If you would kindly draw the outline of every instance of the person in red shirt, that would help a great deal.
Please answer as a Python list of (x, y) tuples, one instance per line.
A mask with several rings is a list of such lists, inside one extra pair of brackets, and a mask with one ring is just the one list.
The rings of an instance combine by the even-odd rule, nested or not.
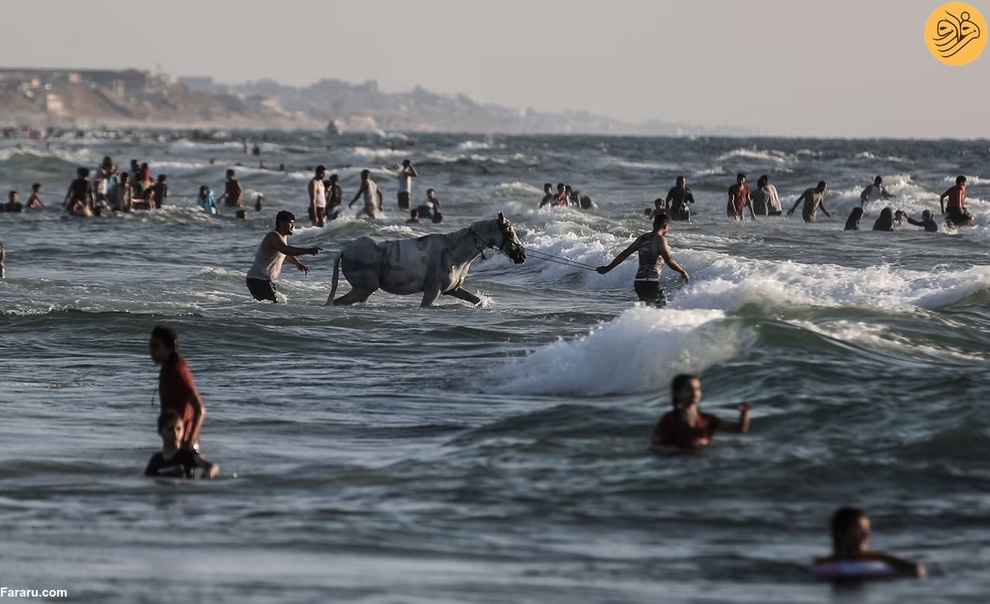
[(229, 168), (226, 172), (225, 191), (215, 202), (219, 204), (223, 200), (225, 207), (241, 207), (243, 199), (243, 190), (236, 178), (235, 171)]
[[(942, 214), (946, 216), (946, 221), (951, 226), (969, 225), (973, 222), (973, 218), (965, 207), (967, 184), (967, 180), (965, 176), (961, 175), (956, 178), (956, 185), (945, 191), (939, 198)], [(946, 198), (948, 202), (946, 205)]]
[(711, 414), (700, 412), (698, 408), (702, 394), (700, 377), (689, 374), (678, 374), (672, 381), (671, 386), (673, 409), (662, 416), (653, 433), (651, 447), (655, 450), (680, 450), (696, 448), (708, 445), (716, 431), (747, 433), (749, 426), (749, 413), (752, 405), (746, 401), (739, 406), (740, 414), (738, 422), (728, 421)]
[(752, 219), (756, 220), (749, 189), (746, 183), (746, 175), (740, 172), (737, 176), (737, 182), (728, 189), (727, 216), (735, 219), (740, 222), (743, 218), (743, 210), (748, 207)]
[(160, 412), (175, 411), (183, 421), (183, 447), (198, 449), (199, 436), (205, 415), (205, 410), (191, 373), (185, 360), (179, 356), (177, 348), (177, 334), (175, 330), (160, 325), (153, 328), (149, 344), (149, 350), (152, 360), (161, 367), (159, 382)]

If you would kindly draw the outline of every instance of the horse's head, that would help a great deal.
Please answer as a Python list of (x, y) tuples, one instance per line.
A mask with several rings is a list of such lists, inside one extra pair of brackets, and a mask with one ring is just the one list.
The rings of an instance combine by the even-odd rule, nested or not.
[(478, 251), (482, 251), (486, 248), (493, 248), (502, 252), (517, 264), (523, 263), (526, 258), (526, 253), (510, 222), (503, 217), (502, 213), (498, 213), (497, 218), (476, 222), (467, 229), (474, 238)]
[(519, 264), (525, 262), (526, 258), (526, 253), (524, 248), (517, 236), (511, 223), (505, 219), (501, 211), (497, 217), (496, 222), (501, 238), (501, 243), (492, 247), (496, 247), (511, 259), (514, 263)]

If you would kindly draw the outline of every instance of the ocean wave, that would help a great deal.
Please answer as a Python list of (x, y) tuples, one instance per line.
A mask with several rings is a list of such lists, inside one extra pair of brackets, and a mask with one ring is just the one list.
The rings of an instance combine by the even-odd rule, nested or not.
[(555, 342), (539, 349), (521, 359), (515, 359), (490, 371), (490, 377), (497, 381), (496, 391), (514, 394), (561, 394), (591, 396), (666, 390), (673, 375), (683, 372), (702, 372), (705, 368), (734, 357), (752, 336), (731, 323), (719, 322), (725, 315), (720, 311), (678, 311), (636, 307), (625, 311), (614, 320), (595, 329), (587, 335), (576, 340)]
[(791, 163), (797, 160), (796, 156), (781, 151), (773, 150), (764, 150), (739, 148), (727, 152), (716, 158), (716, 161), (723, 162), (727, 162), (731, 160), (740, 159), (753, 160), (765, 162), (784, 163)]

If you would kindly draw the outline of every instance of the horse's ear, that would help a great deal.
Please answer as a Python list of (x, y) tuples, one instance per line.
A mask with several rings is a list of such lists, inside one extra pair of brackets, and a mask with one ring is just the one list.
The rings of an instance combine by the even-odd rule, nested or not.
[(504, 223), (505, 221), (504, 217), (502, 212), (499, 212), (497, 216), (498, 222), (500, 223)]

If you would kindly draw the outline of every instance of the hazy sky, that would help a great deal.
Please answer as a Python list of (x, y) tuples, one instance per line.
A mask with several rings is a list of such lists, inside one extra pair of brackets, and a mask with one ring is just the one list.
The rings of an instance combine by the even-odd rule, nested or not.
[[(579, 2), (556, 0), (439, 0), (352, 2), (309, 0), (144, 0), (139, 2), (34, 0), (4, 4), (5, 27), (0, 40), (0, 62), (10, 67), (160, 68), (171, 76), (208, 75), (228, 84), (264, 78), (302, 86), (327, 77), (358, 83), (374, 78), (385, 91), (405, 91), (419, 85), (437, 93), (464, 93), (476, 101), (549, 111), (581, 109), (633, 122), (655, 119), (713, 126), (730, 124), (770, 135), (990, 138), (990, 48), (968, 66), (943, 66), (929, 54), (922, 35), (928, 15), (942, 3), (938, 0), (619, 0)], [(990, 19), (990, 0), (969, 2)]]

